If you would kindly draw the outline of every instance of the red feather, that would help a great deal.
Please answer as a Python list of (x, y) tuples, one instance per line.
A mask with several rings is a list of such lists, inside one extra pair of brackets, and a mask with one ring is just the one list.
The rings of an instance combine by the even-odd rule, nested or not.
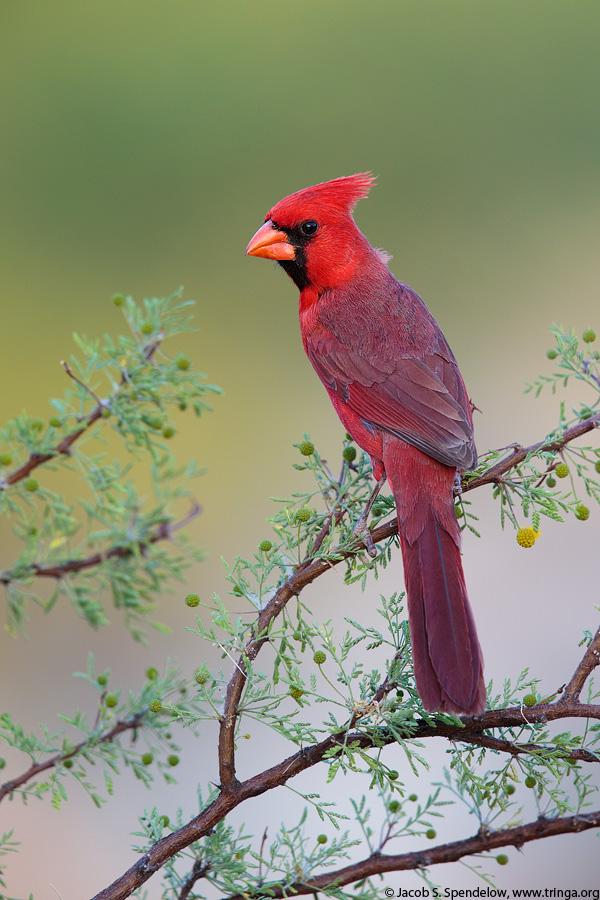
[(460, 533), (454, 509), (453, 488), (456, 473), (476, 465), (471, 407), (458, 366), (441, 330), (417, 294), (394, 278), (386, 267), (386, 255), (372, 247), (353, 222), (352, 211), (357, 201), (367, 195), (374, 180), (367, 172), (312, 186), (285, 198), (267, 213), (267, 223), (252, 240), (246, 252), (263, 255), (257, 248), (269, 245), (270, 257), (278, 259), (300, 288), (300, 322), (304, 347), (346, 430), (370, 456), (377, 480), (386, 472), (396, 501), (417, 687), (425, 708), (464, 714), (477, 714), (486, 707), (482, 656), (466, 589), (460, 555)]

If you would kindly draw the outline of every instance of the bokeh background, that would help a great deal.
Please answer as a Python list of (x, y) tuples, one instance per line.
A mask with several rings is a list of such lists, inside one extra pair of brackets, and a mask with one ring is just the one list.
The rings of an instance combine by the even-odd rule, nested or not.
[[(143, 297), (170, 293), (181, 284), (196, 304), (198, 330), (181, 345), (224, 392), (213, 415), (198, 422), (182, 416), (174, 449), (181, 460), (193, 456), (209, 470), (196, 489), (205, 511), (192, 534), (208, 555), (189, 575), (189, 587), (204, 595), (226, 590), (220, 557), (249, 554), (268, 533), (269, 495), (284, 496), (305, 484), (291, 466), (298, 456), (292, 445), (306, 430), (331, 460), (339, 459), (341, 428), (300, 347), (294, 287), (275, 265), (244, 257), (244, 248), (273, 202), (305, 185), (369, 169), (380, 182), (357, 211), (357, 222), (373, 243), (393, 254), (392, 270), (421, 294), (442, 326), (459, 361), (471, 395), (484, 414), (476, 419), (479, 449), (540, 439), (557, 421), (558, 399), (523, 396), (523, 381), (549, 369), (547, 328), (555, 321), (578, 330), (599, 322), (598, 311), (600, 8), (595, 0), (521, 0), (327, 1), (135, 2), (56, 0), (0, 4), (0, 257), (2, 419), (26, 411), (46, 418), (48, 397), (62, 394), (65, 379), (58, 362), (72, 351), (71, 330), (93, 336), (122, 327), (110, 297), (117, 290)], [(484, 539), (465, 539), (465, 565), (489, 674), (497, 684), (529, 664), (549, 694), (566, 680), (577, 661), (582, 630), (596, 628), (597, 581), (592, 576), (598, 538), (598, 509), (587, 523), (544, 524), (542, 538), (528, 554), (516, 546), (513, 531), (501, 532), (489, 497), (482, 490), (473, 499)], [(130, 835), (144, 806), (196, 812), (195, 785), (217, 775), (213, 735), (209, 732), (181, 761), (179, 786), (148, 792), (125, 776), (101, 812), (77, 788), (60, 814), (41, 803), (2, 805), (0, 827), (25, 843), (6, 869), (10, 896), (50, 897), (91, 896), (133, 862)], [(88, 649), (127, 687), (138, 688), (146, 667), (171, 655), (191, 671), (208, 653), (183, 627), (193, 621), (184, 603), (185, 585), (161, 601), (160, 615), (174, 630), (142, 649), (114, 626), (93, 634), (66, 605), (46, 617), (33, 612), (29, 639), (0, 637), (1, 703), (31, 728), (39, 721), (58, 728), (57, 712), (94, 702), (71, 672), (84, 669)], [(598, 874), (596, 838), (590, 835), (529, 846), (496, 875), (502, 887), (593, 887)], [(305, 599), (322, 607), (323, 618), (341, 619), (341, 611), (369, 619), (373, 597), (341, 594), (334, 576)], [(233, 818), (260, 834), (268, 821), (274, 830), (295, 800), (281, 788), (277, 797), (255, 801)], [(471, 887), (481, 884), (467, 867), (433, 869), (432, 877), (444, 886)], [(439, 834), (449, 840), (473, 833), (477, 824), (457, 809)], [(248, 745), (247, 775), (258, 768), (266, 752), (259, 732)], [(441, 741), (430, 780), (441, 780), (445, 749)], [(10, 532), (2, 534), (2, 568), (11, 561)], [(400, 560), (380, 590), (399, 588)], [(419, 885), (415, 875), (388, 879), (394, 887)], [(7, 776), (21, 770), (24, 761), (11, 757)], [(156, 878), (147, 896), (161, 896)], [(341, 799), (353, 788), (339, 783)]]

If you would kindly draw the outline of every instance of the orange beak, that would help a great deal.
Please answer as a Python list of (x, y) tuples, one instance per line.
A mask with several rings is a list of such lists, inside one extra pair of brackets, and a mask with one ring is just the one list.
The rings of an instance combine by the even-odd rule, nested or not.
[(295, 248), (289, 243), (287, 235), (283, 232), (276, 229), (269, 218), (264, 224), (256, 233), (249, 243), (246, 249), (246, 255), (250, 255), (275, 260), (291, 260), (295, 259)]

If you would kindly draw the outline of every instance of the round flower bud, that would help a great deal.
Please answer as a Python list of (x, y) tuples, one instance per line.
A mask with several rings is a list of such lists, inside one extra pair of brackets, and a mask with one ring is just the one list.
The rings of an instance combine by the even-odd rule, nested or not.
[(506, 865), (508, 862), (508, 856), (505, 854), (499, 854), (496, 856), (496, 860), (499, 865)]
[(378, 504), (374, 504), (374, 505), (371, 512), (373, 517), (377, 517), (381, 516), (384, 512), (386, 508)]
[(160, 699), (153, 699), (149, 704), (149, 708), (151, 712), (157, 713), (161, 712), (162, 708), (162, 703)]
[(546, 480), (546, 485), (551, 488), (555, 487), (557, 483), (555, 478), (551, 475), (549, 475)]
[(118, 293), (117, 293), (112, 296), (112, 301), (115, 306), (119, 307), (123, 305), (124, 303), (124, 298), (122, 294)]
[(289, 695), (294, 699), (299, 699), (304, 695), (304, 691), (300, 688), (291, 688), (289, 692)]
[(27, 491), (31, 492), (35, 492), (39, 489), (39, 485), (38, 481), (34, 478), (28, 478), (25, 482), (25, 487)]
[(575, 515), (578, 520), (584, 521), (588, 519), (590, 514), (589, 508), (582, 503), (577, 505), (575, 511)]
[(516, 789), (513, 783), (508, 783), (505, 788), (505, 792), (507, 795), (511, 795), (515, 793)]
[(182, 400), (182, 401), (179, 402), (178, 407), (181, 411), (183, 411), (187, 410), (187, 406), (188, 406), (187, 402)]
[(178, 756), (174, 754), (168, 756), (167, 761), (170, 766), (173, 767), (177, 766), (179, 764), (180, 760)]
[(111, 411), (109, 407), (105, 406), (103, 406), (101, 414), (102, 418), (107, 418), (111, 416)]
[(147, 669), (145, 675), (146, 673), (146, 678), (149, 680), (156, 680), (158, 677), (158, 670), (156, 667), (152, 666)]
[(537, 700), (535, 695), (530, 693), (526, 695), (523, 699), (523, 704), (527, 707), (531, 707), (536, 705)]
[(157, 416), (148, 419), (148, 424), (152, 429), (157, 430), (162, 429), (163, 423), (161, 418)]
[(267, 539), (264, 539), (259, 545), (259, 549), (261, 552), (265, 552), (265, 553), (271, 550), (273, 545), (271, 541)]
[(596, 337), (596, 332), (592, 329), (585, 329), (582, 334), (582, 340), (587, 343), (591, 343), (595, 341)]
[(579, 413), (579, 419), (584, 420), (591, 418), (593, 414), (593, 410), (586, 406), (583, 406)]
[(388, 773), (388, 777), (390, 781), (394, 781), (398, 779), (399, 777), (399, 773), (395, 770), (390, 770)]
[(105, 698), (105, 705), (109, 708), (113, 708), (117, 706), (118, 702), (118, 696), (113, 693), (108, 693)]
[(437, 835), (437, 834), (436, 830), (432, 828), (428, 828), (425, 834), (427, 838), (430, 839), (435, 839)]
[(525, 782), (525, 786), (528, 788), (533, 788), (535, 787), (537, 783), (536, 778), (530, 775), (526, 777)]
[(314, 653), (313, 657), (313, 661), (318, 665), (322, 665), (326, 660), (326, 652), (319, 650)]
[(42, 420), (38, 418), (39, 419), (33, 419), (30, 424), (31, 429), (34, 431), (38, 432), (42, 430), (44, 426), (44, 424)]
[(418, 798), (417, 795), (417, 794), (412, 793), (414, 794), (410, 794), (408, 798), (410, 802), (416, 802)]
[(174, 436), (175, 432), (175, 430), (172, 426), (168, 425), (163, 429), (162, 433), (164, 438), (169, 439)]
[(299, 446), (300, 453), (304, 456), (309, 456), (313, 454), (315, 449), (313, 443), (309, 441), (303, 441)]
[(152, 333), (154, 331), (154, 327), (152, 323), (148, 322), (145, 322), (141, 325), (140, 332), (147, 335)]
[(55, 428), (60, 427), (61, 423), (61, 421), (58, 417), (54, 416), (49, 419), (49, 424), (50, 426)]
[(324, 834), (319, 834), (317, 837), (317, 841), (319, 844), (323, 844), (327, 843), (328, 837)]
[(524, 548), (529, 548), (534, 545), (536, 538), (536, 534), (532, 528), (526, 527), (518, 530), (516, 537), (517, 543)]
[(170, 820), (168, 815), (162, 814), (164, 815), (159, 816), (158, 820), (162, 825), (165, 828), (169, 826)]
[(400, 809), (401, 805), (399, 801), (395, 800), (394, 800), (389, 803), (389, 804), (388, 808), (390, 812), (395, 813)]
[(295, 517), (297, 523), (305, 523), (309, 521), (311, 517), (311, 512), (306, 506), (296, 511)]
[(195, 680), (197, 684), (202, 685), (206, 684), (209, 680), (211, 676), (209, 672), (205, 669), (200, 669), (195, 672)]
[(3, 465), (9, 465), (12, 461), (12, 456), (9, 452), (5, 452), (1, 454), (0, 455), (0, 464)]
[(0, 758), (0, 770), (4, 769), (6, 766), (6, 761), (4, 758)]
[(194, 593), (189, 593), (185, 598), (185, 603), (188, 607), (192, 608), (197, 607), (200, 603), (200, 599), (198, 595)]
[(141, 756), (141, 760), (144, 765), (150, 765), (153, 761), (153, 754), (150, 752), (146, 752)]
[(73, 766), (73, 760), (70, 758), (67, 759), (63, 761), (63, 766), (68, 769), (71, 769)]
[(176, 364), (179, 369), (183, 371), (187, 370), (190, 366), (190, 360), (186, 356), (182, 355), (176, 359)]
[(553, 349), (549, 349), (546, 354), (547, 358), (551, 360), (555, 359), (558, 355), (557, 351)]
[(555, 469), (555, 473), (558, 478), (566, 478), (569, 473), (569, 469), (566, 463), (559, 463)]
[(108, 678), (106, 674), (99, 674), (96, 679), (99, 686), (104, 686), (108, 683)]
[(357, 452), (355, 447), (345, 447), (342, 453), (343, 459), (348, 462), (353, 462), (356, 458)]

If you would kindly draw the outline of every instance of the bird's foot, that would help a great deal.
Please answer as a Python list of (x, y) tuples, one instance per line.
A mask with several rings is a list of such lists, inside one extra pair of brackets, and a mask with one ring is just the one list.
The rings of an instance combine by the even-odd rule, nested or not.
[(376, 485), (366, 505), (353, 530), (353, 534), (362, 541), (369, 555), (372, 559), (377, 555), (377, 551), (371, 535), (371, 531), (368, 527), (368, 520), (374, 503), (382, 487), (386, 480), (386, 475), (383, 473)]

